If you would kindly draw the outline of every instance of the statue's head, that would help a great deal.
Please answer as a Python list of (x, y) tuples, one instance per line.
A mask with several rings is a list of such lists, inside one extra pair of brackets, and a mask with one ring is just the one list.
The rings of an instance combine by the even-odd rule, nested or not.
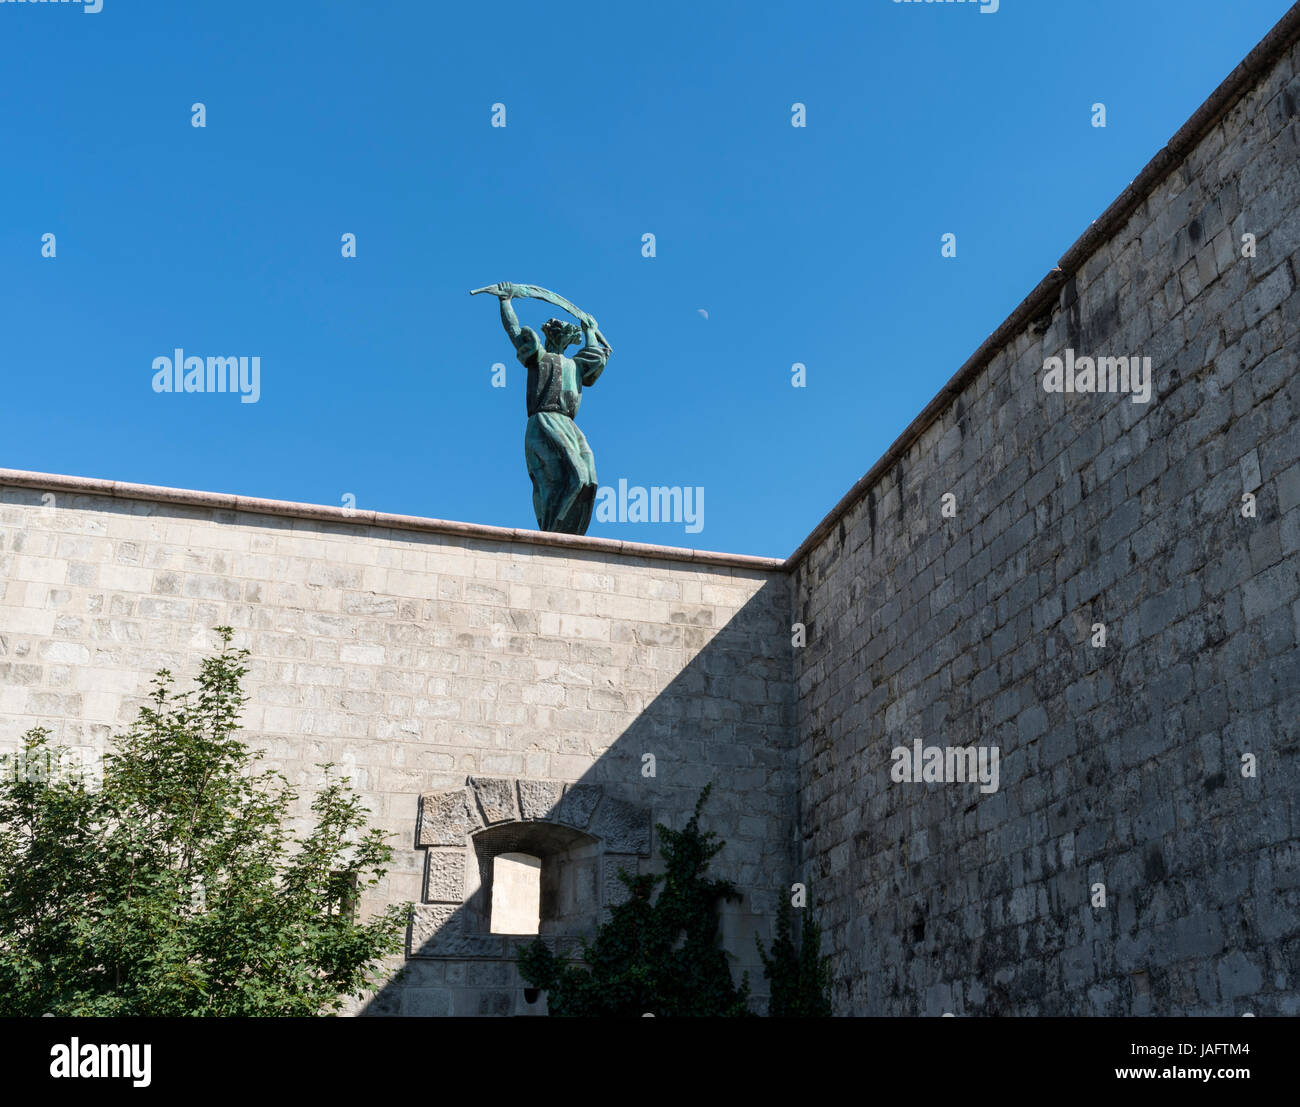
[(577, 324), (555, 318), (550, 318), (543, 324), (542, 329), (547, 351), (553, 353), (563, 353), (566, 348), (580, 341), (582, 334), (581, 328)]

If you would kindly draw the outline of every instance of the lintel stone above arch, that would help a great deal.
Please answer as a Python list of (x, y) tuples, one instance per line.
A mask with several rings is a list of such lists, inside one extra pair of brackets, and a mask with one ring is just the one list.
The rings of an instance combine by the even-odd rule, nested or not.
[(573, 827), (601, 839), (605, 850), (615, 853), (649, 855), (651, 840), (649, 807), (611, 796), (595, 785), (529, 779), (470, 776), (461, 788), (422, 794), (416, 842), (419, 847), (463, 846), (470, 835), (488, 826), (515, 821), (545, 821)]

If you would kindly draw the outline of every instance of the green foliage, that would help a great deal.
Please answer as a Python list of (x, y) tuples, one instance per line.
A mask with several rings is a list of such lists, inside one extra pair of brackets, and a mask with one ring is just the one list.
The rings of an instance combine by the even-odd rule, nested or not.
[[(400, 949), (407, 908), (396, 905), (362, 923), (353, 914), (354, 897), (383, 878), (392, 853), (381, 831), (366, 828), (368, 815), (346, 778), (338, 779), (327, 765), (325, 785), (311, 804), (315, 826), (300, 839), (286, 825), (297, 796), (279, 772), (254, 770), (260, 755), (236, 738), (246, 651), (231, 651), (231, 629), (222, 627), (222, 652), (203, 662), (195, 693), (173, 694), (171, 673), (159, 671), (150, 702), (105, 760), (102, 786), (92, 789), (80, 780), (34, 780), (17, 773), (0, 781), (0, 1015), (307, 1016), (336, 1011), (348, 994), (362, 994), (373, 981), (380, 960)], [(23, 738), (28, 764), (52, 755), (47, 732), (37, 727)]]
[[(712, 786), (704, 788), (690, 820), (681, 832), (657, 825), (666, 872), (633, 876), (621, 870), (619, 876), (631, 897), (613, 909), (610, 921), (601, 927), (592, 943), (583, 942), (582, 967), (557, 958), (540, 939), (521, 952), (518, 959), (521, 975), (530, 985), (547, 990), (549, 1012), (561, 1016), (749, 1016), (747, 973), (739, 989), (733, 983), (726, 954), (718, 943), (717, 901), (741, 898), (732, 882), (706, 879), (707, 863), (724, 847), (713, 832), (700, 832), (699, 815)], [(656, 887), (663, 884), (657, 899), (651, 901)]]
[(755, 940), (770, 988), (769, 1017), (830, 1017), (832, 1013), (830, 997), (830, 962), (820, 952), (821, 930), (810, 914), (803, 918), (800, 947), (796, 948), (792, 936), (791, 910), (788, 906), (778, 918), (776, 934), (769, 957), (757, 935)]

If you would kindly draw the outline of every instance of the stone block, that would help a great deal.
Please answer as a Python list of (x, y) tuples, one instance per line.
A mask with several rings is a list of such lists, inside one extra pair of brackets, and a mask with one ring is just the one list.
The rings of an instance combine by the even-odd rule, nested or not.
[(606, 797), (600, 804), (589, 826), (590, 831), (602, 839), (608, 852), (649, 855), (651, 839), (650, 813), (648, 808), (612, 797)]
[(564, 783), (555, 781), (519, 779), (517, 783), (520, 814), (523, 820), (548, 820), (554, 817), (563, 795)]
[(515, 804), (515, 781), (511, 778), (471, 777), (468, 782), (474, 793), (486, 824), (491, 825), (500, 822), (518, 820), (518, 813)]
[(1263, 979), (1260, 967), (1248, 956), (1237, 949), (1220, 959), (1217, 968), (1219, 988), (1222, 998), (1229, 1001), (1257, 993), (1263, 985)]
[(439, 938), (449, 933), (452, 927), (459, 929), (458, 908), (454, 905), (413, 905), (410, 929), (409, 955), (414, 957), (430, 951)]
[(406, 988), (401, 990), (401, 1015), (409, 1017), (439, 1017), (451, 1015), (452, 990), (445, 988)]
[(476, 957), (499, 958), (504, 955), (504, 942), (500, 936), (470, 932), (465, 929), (465, 916), (462, 909), (453, 905), (439, 904), (418, 904), (413, 907), (409, 953), (410, 957)]
[(513, 1013), (515, 993), (501, 990), (483, 990), (478, 993), (476, 1015), (482, 1017), (502, 1017), (509, 1016)]
[(425, 895), (425, 902), (460, 905), (465, 899), (465, 846), (453, 848), (430, 848), (427, 853)]
[(484, 825), (473, 795), (467, 787), (453, 791), (428, 793), (421, 796), (417, 844), (421, 846), (446, 846), (463, 845), (468, 835)]
[(586, 829), (596, 806), (601, 797), (601, 790), (595, 786), (579, 784), (567, 784), (554, 817), (556, 821), (581, 829)]
[(1277, 491), (1280, 511), (1284, 516), (1300, 503), (1300, 464), (1292, 466), (1277, 477)]
[(1292, 286), (1288, 265), (1284, 264), (1278, 266), (1262, 281), (1246, 294), (1243, 301), (1247, 326), (1253, 328), (1270, 312), (1281, 304), (1291, 294)]
[(513, 968), (507, 961), (479, 961), (469, 963), (467, 967), (466, 984), (471, 987), (503, 987), (511, 983)]
[(619, 877), (620, 868), (635, 877), (638, 873), (637, 857), (633, 855), (621, 855), (606, 852), (603, 859), (602, 883), (603, 907), (609, 908), (626, 901), (629, 897), (628, 889)]

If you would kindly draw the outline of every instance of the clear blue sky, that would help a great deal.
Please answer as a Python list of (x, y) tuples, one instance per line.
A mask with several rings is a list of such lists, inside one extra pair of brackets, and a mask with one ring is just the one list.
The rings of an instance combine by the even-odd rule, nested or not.
[[(600, 484), (703, 486), (705, 526), (592, 523), (591, 535), (778, 556), (788, 554), (1285, 11), (1290, 0), (1003, 0), (996, 15), (967, 4), (825, 3), (489, 3), (107, 0), (98, 15), (71, 4), (0, 4), (0, 72), (4, 73), (0, 341), (0, 466), (332, 504), (353, 493), (358, 508), (531, 528), (535, 525), (523, 455), (523, 378), (490, 299), (467, 290), (502, 279), (548, 286), (597, 316), (616, 353), (584, 400), (579, 422), (594, 448)], [(152, 361), (179, 346), (188, 354), (261, 357), (261, 399), (154, 393)], [(535, 327), (555, 311), (524, 303), (520, 316)], [(943, 233), (958, 234), (958, 259), (940, 258)], [(1108, 128), (1090, 126), (1093, 102), (1107, 104)], [(509, 365), (506, 390), (490, 387), (496, 361)], [(343, 233), (357, 234), (358, 258), (341, 258)], [(790, 387), (792, 363), (807, 365), (807, 388)], [(790, 126), (794, 102), (807, 104), (807, 128)], [(44, 233), (57, 234), (57, 258), (40, 257)], [(207, 128), (191, 127), (192, 103), (206, 104)], [(642, 258), (642, 234), (657, 236), (657, 257)], [(490, 126), (495, 102), (506, 104), (506, 128)]]

